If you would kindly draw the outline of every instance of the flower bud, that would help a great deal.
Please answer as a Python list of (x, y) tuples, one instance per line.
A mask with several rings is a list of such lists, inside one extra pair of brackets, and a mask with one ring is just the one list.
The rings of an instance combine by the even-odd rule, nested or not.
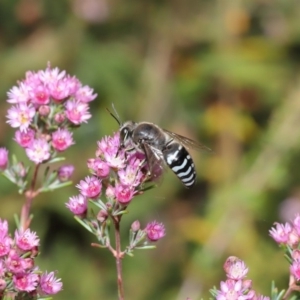
[(51, 110), (49, 106), (47, 105), (41, 105), (38, 110), (40, 115), (43, 116), (48, 116)]
[(65, 117), (64, 113), (58, 113), (54, 115), (54, 119), (57, 124), (60, 124), (65, 121), (66, 117)]
[(74, 169), (75, 169), (73, 165), (62, 165), (58, 170), (58, 179), (62, 182), (64, 182), (70, 180), (71, 176), (73, 175)]
[(137, 232), (140, 228), (140, 222), (137, 220), (133, 222), (131, 226), (131, 230), (134, 232)]
[(97, 216), (97, 220), (101, 223), (105, 222), (108, 216), (108, 215), (107, 211), (103, 210), (100, 210)]

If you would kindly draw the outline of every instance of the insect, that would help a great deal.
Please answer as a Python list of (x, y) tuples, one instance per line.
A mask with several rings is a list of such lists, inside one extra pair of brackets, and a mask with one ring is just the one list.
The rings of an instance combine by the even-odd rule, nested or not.
[(196, 175), (195, 166), (191, 156), (187, 150), (191, 148), (198, 150), (202, 150), (205, 149), (211, 151), (207, 147), (188, 138), (167, 130), (160, 128), (157, 124), (146, 122), (139, 122), (127, 121), (123, 123), (120, 122), (118, 115), (113, 105), (113, 108), (116, 116), (107, 109), (110, 114), (118, 123), (120, 127), (120, 139), (121, 141), (120, 148), (129, 150), (133, 150), (127, 147), (131, 145), (139, 151), (142, 151), (146, 157), (150, 172), (150, 177), (154, 178), (157, 170), (162, 169), (165, 164), (169, 167), (187, 188), (190, 188), (194, 186), (196, 182)]

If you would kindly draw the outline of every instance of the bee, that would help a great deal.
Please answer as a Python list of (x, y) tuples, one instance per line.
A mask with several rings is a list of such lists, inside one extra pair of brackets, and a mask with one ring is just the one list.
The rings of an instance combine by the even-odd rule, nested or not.
[(190, 188), (194, 186), (196, 182), (196, 172), (194, 163), (191, 156), (187, 150), (188, 149), (192, 148), (196, 150), (206, 150), (211, 151), (209, 148), (191, 139), (159, 127), (158, 125), (148, 122), (139, 122), (127, 121), (123, 123), (120, 122), (118, 115), (113, 105), (113, 108), (116, 116), (107, 109), (110, 114), (119, 123), (120, 139), (120, 149), (133, 150), (131, 144), (137, 150), (143, 152), (145, 155), (150, 172), (150, 178), (154, 179), (157, 173), (162, 173), (157, 171), (162, 170), (165, 164), (169, 167), (184, 185), (185, 187)]

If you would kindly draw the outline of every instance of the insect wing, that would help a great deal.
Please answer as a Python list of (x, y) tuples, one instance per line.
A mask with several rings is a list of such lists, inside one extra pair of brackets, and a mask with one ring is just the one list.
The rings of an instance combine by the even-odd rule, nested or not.
[(204, 145), (197, 142), (184, 136), (178, 134), (165, 129), (162, 129), (175, 140), (176, 140), (187, 148), (190, 149), (198, 150), (199, 151), (204, 150), (209, 151), (211, 152), (212, 150)]
[(142, 144), (142, 145), (144, 152), (145, 153), (149, 171), (150, 173), (150, 178), (154, 180), (160, 178), (164, 170), (164, 166), (165, 166), (163, 153), (159, 150), (154, 147), (153, 147), (146, 143)]

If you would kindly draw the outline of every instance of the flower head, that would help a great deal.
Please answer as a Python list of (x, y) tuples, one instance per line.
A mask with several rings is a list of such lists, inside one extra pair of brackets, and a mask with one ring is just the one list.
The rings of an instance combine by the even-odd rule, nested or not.
[(8, 111), (7, 116), (8, 120), (7, 123), (8, 123), (14, 128), (20, 128), (21, 131), (26, 131), (30, 125), (34, 116), (36, 111), (35, 111), (34, 107), (25, 103), (21, 103), (19, 104), (11, 107)]
[(52, 133), (52, 145), (55, 150), (59, 151), (63, 151), (65, 150), (73, 144), (74, 144), (73, 138), (72, 137), (72, 133), (70, 132), (66, 129), (61, 129), (59, 128), (58, 130)]
[(75, 169), (73, 165), (62, 165), (58, 170), (58, 177), (61, 182), (68, 181), (72, 177), (74, 170)]
[(21, 232), (16, 230), (15, 234), (15, 238), (16, 244), (20, 250), (26, 251), (31, 250), (39, 245), (39, 238), (38, 238), (36, 233), (31, 231), (29, 230), (31, 229), (27, 229), (23, 232)]
[(31, 146), (34, 140), (35, 135), (35, 131), (31, 129), (27, 129), (26, 131), (17, 130), (15, 133), (15, 140), (21, 147), (26, 148)]
[(163, 224), (156, 221), (151, 221), (153, 222), (148, 223), (146, 227), (146, 231), (148, 239), (151, 241), (156, 241), (160, 239), (165, 236), (165, 228)]
[(80, 191), (83, 196), (90, 198), (96, 198), (100, 195), (102, 188), (101, 181), (97, 178), (93, 176), (93, 177), (86, 176), (85, 180), (81, 180), (79, 184), (76, 185), (76, 186)]
[(48, 295), (52, 295), (58, 293), (62, 288), (62, 284), (61, 279), (59, 279), (55, 278), (54, 273), (55, 272), (51, 272), (49, 273), (46, 272), (41, 275), (40, 284), (40, 286), (44, 294)]
[(6, 148), (2, 147), (1, 149), (0, 147), (0, 170), (5, 170), (7, 168), (8, 162), (8, 150)]
[(81, 195), (71, 197), (70, 196), (69, 201), (70, 202), (66, 203), (66, 207), (74, 214), (78, 216), (81, 216), (85, 214), (87, 210), (87, 200), (84, 196), (80, 194)]
[(41, 163), (44, 161), (49, 159), (50, 157), (50, 147), (47, 141), (43, 139), (36, 139), (38, 140), (34, 140), (31, 145), (27, 148), (26, 149), (26, 153), (29, 159), (37, 164)]
[(13, 276), (13, 280), (15, 288), (19, 291), (24, 291), (29, 292), (33, 291), (37, 288), (39, 281), (39, 277), (37, 274), (33, 273), (28, 273), (30, 274), (24, 273), (22, 274), (18, 274)]
[(269, 229), (270, 236), (278, 243), (283, 243), (283, 244), (287, 243), (289, 239), (289, 235), (292, 230), (292, 228), (290, 224), (288, 223), (284, 224), (276, 223), (276, 227), (272, 227), (270, 231)]

